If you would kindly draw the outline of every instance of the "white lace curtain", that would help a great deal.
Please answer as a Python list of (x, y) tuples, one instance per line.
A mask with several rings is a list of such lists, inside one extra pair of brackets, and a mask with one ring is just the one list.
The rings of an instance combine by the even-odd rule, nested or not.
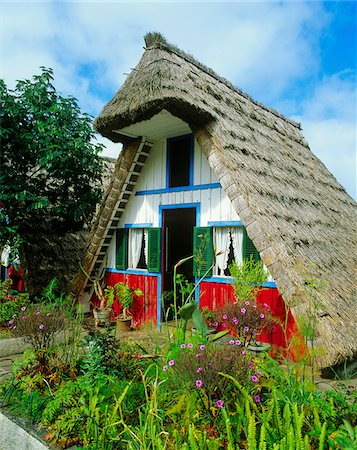
[(143, 238), (143, 234), (144, 230), (140, 228), (131, 228), (129, 231), (129, 267), (135, 269), (137, 268), (140, 258), (142, 248)]
[(231, 241), (232, 239), (233, 251), (236, 263), (239, 265), (241, 265), (243, 261), (243, 227), (216, 227), (215, 230), (215, 249), (216, 253), (221, 253), (216, 258), (216, 265), (217, 271), (220, 275), (224, 275), (224, 272), (227, 268), (228, 264), (229, 250)]

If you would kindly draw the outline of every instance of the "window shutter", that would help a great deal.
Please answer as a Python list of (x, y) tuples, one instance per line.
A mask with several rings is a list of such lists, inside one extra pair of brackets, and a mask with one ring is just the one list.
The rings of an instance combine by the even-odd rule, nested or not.
[(249, 237), (247, 233), (246, 228), (243, 228), (243, 259), (250, 259), (250, 256), (252, 256), (254, 261), (258, 261), (260, 258), (259, 252), (256, 249), (253, 243), (253, 242)]
[(127, 243), (128, 245), (127, 229), (117, 229), (116, 234), (116, 269), (120, 269), (123, 270), (127, 269)]
[(210, 267), (210, 269), (206, 275), (206, 277), (212, 276), (213, 252), (213, 227), (194, 227), (194, 245), (193, 272), (196, 277), (202, 277), (207, 271)]
[(147, 265), (148, 271), (153, 272), (161, 272), (161, 228), (148, 228), (148, 258)]

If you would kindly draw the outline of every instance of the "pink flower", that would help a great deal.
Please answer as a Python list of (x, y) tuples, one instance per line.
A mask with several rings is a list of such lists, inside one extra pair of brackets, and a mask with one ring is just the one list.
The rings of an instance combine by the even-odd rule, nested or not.
[(249, 300), (248, 302), (247, 300), (245, 303), (246, 306), (249, 306), (250, 304)]
[(232, 320), (235, 325), (239, 324), (238, 323), (238, 319), (235, 317), (234, 316)]
[(43, 330), (44, 329), (44, 325), (42, 324), (40, 324), (39, 327), (40, 330)]
[(196, 380), (196, 387), (201, 387), (203, 383), (202, 384), (202, 380), (198, 379), (200, 380)]
[(244, 314), (246, 313), (246, 309), (245, 308), (241, 308), (241, 314), (245, 315)]
[(257, 396), (254, 396), (254, 402), (257, 403), (261, 402), (261, 397), (259, 395), (255, 395)]
[(25, 311), (26, 309), (26, 307), (24, 305), (22, 308), (21, 306), (21, 311)]
[(227, 319), (227, 315), (225, 313), (223, 316), (223, 320), (226, 320)]
[(185, 349), (186, 348), (186, 344), (181, 344), (180, 347), (181, 349)]
[(13, 330), (14, 330), (18, 327), (15, 326), (17, 325), (13, 326)]
[(257, 376), (253, 375), (251, 378), (251, 380), (255, 383), (259, 381)]
[(12, 320), (11, 319), (8, 323), (9, 325), (13, 325), (14, 321)]
[(256, 373), (259, 377), (260, 376), (262, 375), (262, 372), (258, 370)]
[(199, 353), (197, 353), (196, 356), (198, 358), (202, 355)]
[(193, 344), (192, 343), (188, 343), (187, 346), (188, 348), (192, 348), (193, 346)]
[(217, 328), (216, 327), (218, 326), (218, 322), (216, 321), (213, 323), (213, 327)]
[(237, 346), (241, 345), (241, 341), (240, 340), (236, 340), (235, 343), (235, 345), (239, 345)]
[(218, 400), (216, 403), (216, 405), (218, 408), (222, 408), (223, 406), (223, 401), (222, 400)]
[(27, 318), (27, 316), (22, 316), (22, 320), (26, 320)]
[(166, 365), (164, 367), (163, 365), (163, 370), (165, 373), (168, 369), (168, 366)]
[(36, 314), (36, 316), (39, 316), (41, 314), (40, 311), (37, 311)]
[(248, 332), (249, 331), (249, 327), (248, 326), (244, 326), (244, 331)]
[(245, 351), (244, 349), (242, 352), (242, 355), (246, 355), (247, 353), (246, 349)]
[(11, 317), (14, 318), (18, 317), (17, 316), (17, 314), (15, 314)]
[(46, 315), (47, 317), (51, 316), (51, 313), (47, 313)]
[(173, 366), (175, 362), (173, 361), (175, 360), (170, 360), (168, 364), (170, 365), (168, 366)]
[(197, 373), (201, 373), (203, 369), (200, 367), (197, 369)]
[(252, 305), (253, 310), (254, 309), (257, 309), (257, 306), (256, 305)]
[(252, 370), (253, 368), (253, 364), (251, 361), (249, 364), (249, 369)]
[(230, 345), (234, 345), (235, 343), (235, 341), (234, 340), (230, 340), (229, 343)]
[(260, 316), (260, 318), (264, 319), (263, 318), (265, 317), (263, 313), (261, 313)]
[(200, 348), (201, 351), (205, 350), (205, 345), (201, 345)]

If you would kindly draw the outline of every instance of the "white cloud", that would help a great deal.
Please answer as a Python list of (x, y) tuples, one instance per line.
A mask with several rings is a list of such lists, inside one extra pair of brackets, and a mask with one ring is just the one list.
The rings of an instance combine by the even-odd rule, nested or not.
[(353, 81), (346, 79), (345, 74), (337, 74), (330, 77), (326, 77), (321, 84), (316, 87), (310, 99), (302, 104), (302, 114), (297, 118), (302, 124), (303, 132), (309, 143), (312, 150), (323, 162), (352, 197), (356, 198), (356, 140), (356, 89)]

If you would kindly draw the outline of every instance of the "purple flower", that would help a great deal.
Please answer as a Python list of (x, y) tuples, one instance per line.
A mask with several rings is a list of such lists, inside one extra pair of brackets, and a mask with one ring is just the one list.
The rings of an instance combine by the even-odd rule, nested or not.
[(43, 330), (44, 329), (44, 325), (42, 324), (40, 324), (39, 327), (40, 330)]
[(175, 364), (174, 360), (170, 360), (168, 364), (170, 365), (168, 366), (173, 366)]
[(203, 369), (200, 367), (197, 369), (197, 373), (201, 373)]
[(185, 349), (186, 348), (186, 344), (181, 344), (180, 347), (181, 349)]
[(232, 317), (234, 318), (232, 319), (234, 324), (237, 325), (238, 323), (238, 319), (236, 317)]
[(247, 306), (249, 306), (250, 302), (248, 301), (246, 301), (245, 304)]
[(198, 379), (200, 380), (196, 380), (196, 387), (201, 387), (203, 383), (202, 384), (202, 380)]
[(251, 361), (249, 364), (249, 369), (252, 370), (253, 368), (253, 364)]
[(163, 365), (163, 370), (165, 373), (168, 369), (168, 366), (166, 365), (164, 367)]
[(24, 305), (22, 308), (21, 306), (21, 311), (25, 311), (26, 309), (26, 307)]
[(253, 334), (257, 334), (258, 332), (255, 328), (253, 331)]
[(230, 340), (229, 343), (230, 345), (234, 345), (235, 343), (235, 341), (234, 340)]
[(261, 320), (262, 319), (265, 317), (263, 313), (261, 313), (260, 316)]
[(218, 408), (222, 408), (223, 406), (223, 401), (222, 400), (218, 400), (216, 403), (216, 405)]
[(248, 332), (249, 331), (249, 327), (248, 326), (244, 326), (244, 331)]
[(193, 344), (192, 343), (188, 343), (187, 346), (188, 348), (192, 348), (193, 346)]
[(241, 314), (245, 315), (244, 314), (246, 313), (246, 309), (245, 308), (241, 308)]
[(255, 375), (254, 374), (251, 378), (251, 380), (255, 383), (259, 381), (257, 376)]
[(205, 350), (205, 345), (201, 345), (200, 348), (201, 351)]
[(216, 320), (213, 324), (213, 327), (216, 327), (214, 328), (218, 327), (218, 323)]
[(235, 345), (239, 345), (237, 346), (241, 345), (241, 341), (240, 340), (236, 340), (235, 343)]
[(254, 402), (257, 403), (261, 402), (261, 397), (259, 395), (255, 395), (257, 396), (254, 396)]
[(14, 321), (12, 320), (11, 319), (8, 323), (9, 325), (13, 325)]

